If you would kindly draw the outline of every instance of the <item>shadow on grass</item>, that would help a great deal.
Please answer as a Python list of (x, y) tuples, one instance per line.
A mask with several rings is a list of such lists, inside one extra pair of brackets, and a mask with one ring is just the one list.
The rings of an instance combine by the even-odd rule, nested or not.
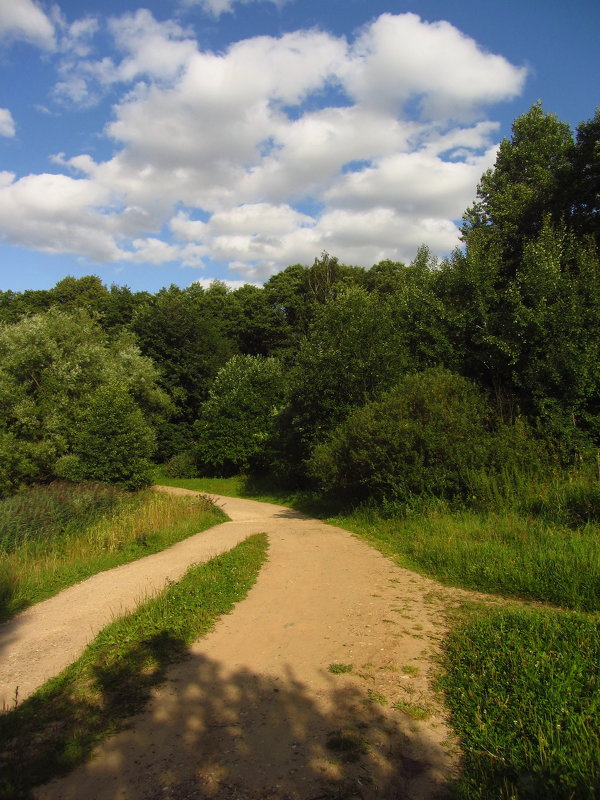
[(322, 519), (342, 513), (348, 513), (356, 503), (351, 497), (340, 492), (330, 494), (307, 489), (298, 489), (280, 482), (268, 475), (252, 475), (243, 477), (238, 494), (242, 497), (293, 506), (297, 510), (309, 516)]
[[(290, 667), (284, 677), (261, 675), (241, 666), (230, 672), (225, 666), (200, 654), (191, 655), (168, 671), (169, 682), (161, 694), (161, 704), (132, 719), (132, 726), (103, 744), (98, 757), (80, 770), (41, 789), (40, 798), (114, 800), (118, 798), (244, 800), (370, 799), (395, 800), (403, 796), (433, 798), (444, 793), (440, 776), (447, 769), (448, 755), (424, 735), (397, 724), (387, 711), (367, 702), (365, 693), (339, 676), (328, 675), (327, 695), (318, 706)], [(32, 787), (88, 759), (98, 741), (123, 726), (125, 718), (146, 706), (152, 687), (165, 678), (165, 667), (182, 648), (182, 642), (160, 633), (140, 645), (125, 666), (115, 662), (94, 669), (87, 699), (61, 691), (60, 682), (29, 699), (15, 712), (0, 718), (2, 741), (0, 796), (6, 800), (28, 797)], [(5, 736), (8, 719), (19, 738)]]
[(68, 669), (13, 710), (0, 716), (0, 798), (27, 798), (33, 787), (69, 770), (89, 757), (98, 742), (115, 731), (125, 718), (143, 709), (149, 698), (151, 689), (164, 679), (167, 666), (185, 654), (187, 645), (181, 640), (163, 631), (128, 649), (125, 659), (112, 658), (91, 668), (89, 678), (84, 682), (72, 680), (78, 665)]

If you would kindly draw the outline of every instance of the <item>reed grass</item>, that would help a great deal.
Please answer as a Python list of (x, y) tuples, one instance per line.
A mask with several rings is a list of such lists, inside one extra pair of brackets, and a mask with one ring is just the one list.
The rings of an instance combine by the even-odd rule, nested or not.
[(95, 483), (74, 485), (63, 481), (56, 481), (48, 485), (36, 486), (0, 501), (0, 552), (4, 555), (27, 545), (38, 543), (45, 547), (49, 541), (67, 537), (73, 532), (79, 532), (104, 516), (128, 504), (135, 504), (138, 498), (111, 486)]
[[(173, 496), (148, 490), (132, 493), (110, 490), (107, 494), (104, 487), (81, 487), (62, 484), (58, 487), (40, 487), (27, 493), (25, 502), (20, 496), (7, 505), (18, 521), (11, 523), (13, 535), (3, 539), (9, 542), (0, 560), (0, 622), (31, 605), (55, 594), (62, 589), (99, 572), (161, 550), (184, 538), (225, 520), (226, 516), (204, 497)], [(11, 519), (4, 508), (4, 518)], [(68, 509), (61, 508), (63, 500)]]

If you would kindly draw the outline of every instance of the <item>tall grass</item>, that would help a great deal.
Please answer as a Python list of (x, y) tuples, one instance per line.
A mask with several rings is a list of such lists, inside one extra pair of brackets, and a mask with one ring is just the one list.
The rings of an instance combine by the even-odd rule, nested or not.
[(158, 551), (226, 519), (225, 515), (204, 497), (172, 496), (147, 490), (135, 494), (100, 486), (60, 485), (36, 488), (23, 495), (3, 501), (2, 514), (10, 533), (2, 539), (7, 543), (0, 564), (0, 620), (6, 619), (24, 608), (98, 572)]
[(531, 599), (582, 611), (600, 610), (600, 528), (589, 523), (577, 530), (538, 519), (524, 517), (514, 513), (499, 514), (467, 512), (410, 517), (406, 519), (382, 519), (371, 510), (358, 510), (349, 515), (339, 516), (330, 520), (356, 533), (395, 559), (403, 566), (423, 572), (448, 584), (489, 592)]
[(107, 514), (127, 504), (136, 502), (135, 496), (129, 495), (115, 487), (102, 484), (84, 484), (74, 485), (64, 482), (56, 481), (49, 485), (31, 488), (18, 494), (0, 501), (0, 551), (3, 555), (14, 551), (23, 546), (39, 543), (46, 547), (48, 541), (67, 537), (73, 532), (78, 533)]
[(546, 470), (506, 468), (490, 474), (484, 471), (472, 472), (469, 477), (471, 493), (465, 505), (474, 510), (501, 512), (516, 512), (575, 528), (590, 523), (600, 523), (600, 484), (597, 477), (587, 467), (573, 472), (553, 474)]

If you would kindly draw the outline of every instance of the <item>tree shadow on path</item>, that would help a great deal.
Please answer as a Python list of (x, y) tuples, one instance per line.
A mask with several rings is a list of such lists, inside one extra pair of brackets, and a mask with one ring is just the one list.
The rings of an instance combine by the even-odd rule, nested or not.
[[(168, 683), (157, 692), (146, 711), (130, 719), (128, 727), (99, 746), (94, 760), (38, 790), (39, 800), (192, 800), (323, 800), (433, 798), (442, 795), (452, 762), (447, 752), (427, 736), (424, 729), (411, 728), (400, 711), (390, 710), (369, 702), (368, 695), (342, 676), (327, 675), (327, 690), (311, 694), (288, 667), (284, 675), (259, 675), (239, 665), (233, 671), (197, 652), (169, 670)], [(98, 673), (105, 706), (92, 721), (97, 730), (80, 740), (89, 756), (89, 745), (102, 726), (107, 704), (120, 704), (132, 710), (147, 697), (147, 688), (135, 692), (132, 681), (119, 679), (119, 691), (115, 694), (114, 674)], [(54, 764), (73, 762), (73, 742), (66, 729), (76, 729), (87, 712), (74, 699), (62, 707), (63, 722), (54, 726), (61, 743), (52, 757)], [(139, 665), (141, 673), (146, 659), (140, 654)], [(122, 689), (129, 684), (132, 695)], [(3, 796), (24, 797), (25, 793)], [(32, 746), (30, 756), (37, 757)]]

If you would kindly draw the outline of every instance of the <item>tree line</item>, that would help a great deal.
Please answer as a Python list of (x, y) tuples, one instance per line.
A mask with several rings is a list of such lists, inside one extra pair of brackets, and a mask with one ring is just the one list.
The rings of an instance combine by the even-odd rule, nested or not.
[(452, 499), (472, 492), (474, 475), (545, 459), (564, 465), (575, 463), (600, 444), (600, 268), (598, 254), (600, 227), (600, 112), (573, 131), (538, 103), (514, 122), (512, 136), (501, 143), (494, 168), (483, 174), (474, 204), (465, 212), (462, 228), (463, 246), (441, 261), (423, 245), (409, 265), (385, 260), (369, 268), (342, 264), (325, 252), (309, 267), (296, 264), (271, 277), (262, 287), (248, 285), (233, 291), (217, 281), (205, 290), (198, 283), (184, 289), (173, 285), (154, 294), (105, 285), (96, 277), (66, 278), (49, 290), (0, 293), (0, 492), (7, 495), (27, 483), (60, 477), (121, 483), (134, 489), (150, 481), (152, 459), (182, 475), (270, 471), (293, 483), (349, 491), (354, 497), (403, 497), (426, 490)]

